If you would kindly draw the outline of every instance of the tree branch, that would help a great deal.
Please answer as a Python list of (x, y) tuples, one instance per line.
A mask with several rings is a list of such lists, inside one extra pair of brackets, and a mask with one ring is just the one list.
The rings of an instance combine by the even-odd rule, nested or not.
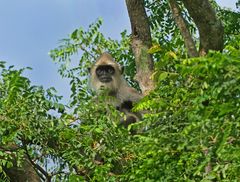
[[(28, 152), (27, 146), (24, 146), (24, 149), (27, 157), (30, 162), (34, 167), (36, 169), (42, 173), (46, 178), (48, 182), (51, 181), (51, 177), (41, 166), (34, 162), (33, 161), (30, 156)], [(42, 178), (41, 174), (40, 177)]]
[(198, 55), (198, 53), (195, 44), (191, 35), (187, 27), (186, 22), (181, 14), (181, 11), (178, 5), (175, 0), (169, 0), (169, 4), (173, 15), (173, 17), (177, 25), (180, 30), (182, 37), (183, 37), (186, 48), (187, 48), (189, 57), (197, 57)]
[(1, 147), (0, 150), (2, 150), (11, 155), (12, 156), (12, 160), (13, 166), (10, 168), (5, 168), (4, 166), (4, 170), (9, 177), (11, 181), (24, 181), (39, 182), (41, 181), (35, 169), (31, 164), (31, 162), (27, 156), (25, 154), (23, 157), (22, 166), (18, 166), (17, 163), (17, 157), (13, 152), (20, 149), (21, 148), (17, 145), (13, 143), (11, 143), (4, 147)]
[(152, 46), (152, 42), (150, 29), (149, 25), (148, 20), (144, 6), (144, 0), (126, 0), (126, 3), (130, 20), (131, 24), (132, 34), (132, 49), (135, 57), (136, 67), (136, 71), (135, 80), (137, 80), (142, 91), (145, 96), (150, 91), (154, 89), (154, 84), (152, 78), (151, 80), (151, 76), (153, 72), (153, 61), (151, 56), (148, 52), (149, 48)]
[(199, 31), (200, 37), (200, 48), (199, 52), (200, 56), (202, 56), (206, 54), (209, 50), (213, 50), (222, 51), (223, 49), (223, 39), (224, 29), (222, 24), (220, 20), (217, 19), (216, 13), (208, 0), (182, 0), (190, 15), (193, 19)]

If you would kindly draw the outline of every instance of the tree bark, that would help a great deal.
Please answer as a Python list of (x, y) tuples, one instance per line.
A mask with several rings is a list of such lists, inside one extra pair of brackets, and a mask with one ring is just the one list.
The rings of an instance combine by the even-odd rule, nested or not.
[(223, 37), (224, 31), (223, 26), (220, 20), (217, 19), (216, 14), (209, 1), (207, 0), (182, 0), (191, 17), (192, 17), (199, 31), (200, 39), (200, 44), (199, 55), (202, 56), (206, 54), (209, 50), (213, 50), (222, 51), (223, 49)]
[(185, 45), (187, 49), (189, 57), (197, 57), (198, 55), (198, 53), (195, 44), (191, 35), (187, 27), (186, 22), (181, 14), (181, 11), (178, 5), (175, 0), (169, 0), (169, 4), (173, 15), (173, 17), (177, 25), (180, 30), (182, 36), (184, 40)]
[[(0, 150), (3, 152), (13, 153), (12, 154), (12, 159), (13, 167), (9, 168), (5, 168), (3, 165), (3, 168), (6, 173), (12, 182), (23, 182), (28, 181), (35, 182), (39, 182), (41, 181), (40, 178), (26, 155), (24, 157), (21, 167), (17, 166), (17, 159), (14, 153), (12, 152), (18, 149), (17, 145), (13, 144), (11, 145), (6, 146), (8, 147), (2, 148), (0, 146)], [(1, 177), (0, 179), (1, 181)]]
[(152, 46), (152, 42), (150, 28), (147, 15), (144, 6), (144, 0), (126, 0), (126, 3), (130, 20), (131, 24), (132, 34), (132, 41), (131, 43), (133, 52), (135, 57), (136, 67), (136, 71), (135, 80), (137, 80), (142, 91), (144, 95), (148, 94), (150, 91), (154, 89), (154, 84), (153, 79), (151, 79), (154, 67), (153, 61), (151, 56), (148, 52), (149, 48)]
[(14, 161), (14, 166), (11, 168), (6, 170), (6, 174), (9, 176), (10, 180), (10, 181), (17, 182), (23, 182), (28, 181), (35, 182), (39, 182), (41, 181), (39, 177), (33, 167), (28, 159), (24, 159), (22, 166), (23, 167), (18, 167), (16, 163)]

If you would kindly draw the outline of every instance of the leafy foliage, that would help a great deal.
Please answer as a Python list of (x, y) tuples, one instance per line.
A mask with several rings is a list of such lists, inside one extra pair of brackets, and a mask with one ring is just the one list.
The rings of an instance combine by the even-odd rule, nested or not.
[[(32, 86), (29, 79), (22, 75), (25, 69), (16, 70), (12, 67), (6, 68), (4, 63), (0, 62), (1, 71), (0, 82), (0, 174), (7, 182), (8, 178), (5, 172), (14, 165), (13, 159), (17, 161), (17, 166), (21, 167), (27, 156), (44, 180), (63, 181), (222, 181), (239, 181), (240, 147), (240, 126), (239, 122), (240, 114), (239, 106), (240, 102), (239, 90), (240, 78), (240, 37), (235, 34), (238, 27), (225, 19), (227, 27), (226, 32), (229, 37), (223, 53), (217, 52), (210, 52), (206, 57), (190, 59), (186, 59), (183, 42), (174, 22), (170, 17), (167, 1), (145, 1), (148, 10), (155, 45), (148, 52), (154, 55), (155, 65), (155, 72), (153, 76), (157, 85), (155, 90), (134, 107), (134, 109), (145, 113), (142, 121), (131, 125), (126, 129), (119, 126), (119, 120), (123, 116), (110, 105), (105, 103), (106, 95), (101, 95), (97, 100), (88, 87), (88, 68), (100, 53), (106, 51), (110, 52), (120, 64), (126, 65), (125, 74), (130, 84), (136, 87), (133, 78), (135, 71), (134, 59), (130, 47), (130, 37), (125, 30), (120, 41), (105, 38), (100, 29), (102, 22), (101, 18), (91, 25), (88, 30), (76, 29), (67, 39), (63, 39), (59, 47), (50, 52), (51, 58), (60, 65), (59, 71), (61, 75), (71, 80), (72, 101), (69, 106), (65, 106), (60, 103), (61, 97), (57, 96), (54, 88), (45, 90), (41, 87)], [(228, 15), (234, 20), (238, 16), (232, 12), (224, 11), (218, 15), (223, 18)], [(196, 33), (193, 23), (187, 13), (183, 11), (193, 34)], [(131, 135), (129, 131), (132, 128), (137, 131), (135, 135)], [(106, 99), (114, 99), (110, 97)]]
[(175, 59), (167, 54), (165, 59), (156, 65), (157, 72), (155, 76), (158, 84), (156, 91), (149, 95), (145, 102), (139, 105), (139, 109), (148, 108), (151, 112), (145, 115), (144, 121), (149, 129), (146, 131), (145, 136), (140, 138), (135, 147), (140, 149), (138, 155), (140, 160), (136, 161), (134, 170), (129, 174), (129, 178), (134, 174), (134, 178), (143, 181), (147, 180), (154, 181), (186, 181), (190, 180), (195, 181), (209, 181), (213, 180), (222, 181), (238, 181), (239, 163), (239, 110), (239, 84), (240, 64), (239, 60), (240, 52), (238, 47), (227, 46), (224, 54), (217, 52), (212, 52), (203, 58), (187, 59), (185, 60)]
[[(130, 126), (140, 131), (135, 135), (129, 135), (127, 131), (117, 126), (119, 115), (114, 109), (99, 101), (98, 105), (92, 103), (91, 98), (86, 99), (75, 108), (75, 112), (81, 121), (80, 125), (75, 125), (75, 131), (67, 141), (63, 142), (70, 144), (69, 148), (64, 147), (64, 155), (67, 155), (67, 160), (72, 161), (71, 166), (81, 166), (78, 172), (88, 180), (93, 181), (187, 181), (209, 181), (213, 180), (222, 181), (238, 181), (239, 163), (239, 104), (239, 60), (239, 38), (238, 36), (225, 48), (224, 53), (210, 52), (205, 58), (181, 59), (178, 55), (171, 51), (164, 54), (156, 49), (155, 56), (161, 55), (162, 59), (155, 64), (156, 70), (154, 75), (157, 85), (157, 89), (135, 106), (135, 110), (147, 110), (143, 121)], [(71, 146), (78, 146), (74, 150)], [(77, 155), (74, 151), (80, 151)]]
[(56, 137), (53, 131), (60, 123), (59, 119), (51, 114), (51, 112), (64, 112), (64, 107), (62, 104), (58, 103), (60, 98), (55, 95), (55, 90), (51, 88), (44, 92), (43, 87), (31, 86), (28, 78), (22, 76), (24, 69), (18, 70), (14, 70), (13, 67), (5, 68), (4, 63), (1, 63), (0, 92), (0, 159), (0, 173), (3, 173), (3, 176), (7, 176), (6, 175), (3, 169), (8, 169), (17, 163), (17, 166), (21, 167), (25, 159), (25, 155), (27, 155), (34, 161), (36, 160), (39, 165), (43, 166), (48, 162), (46, 157), (51, 154), (51, 157), (54, 158), (54, 154), (52, 150), (46, 146), (54, 144)]
[(224, 26), (224, 38), (226, 43), (227, 43), (233, 39), (235, 39), (235, 36), (239, 34), (240, 26), (240, 15), (239, 11), (234, 11), (230, 9), (222, 8), (215, 3), (214, 2), (214, 6), (217, 12), (218, 17), (221, 19)]
[[(186, 57), (187, 53), (186, 49), (184, 45), (183, 39), (179, 30), (173, 19), (168, 0), (157, 1), (151, 0), (145, 0), (145, 4), (147, 12), (149, 19), (151, 29), (153, 42), (154, 46), (160, 48), (158, 52), (163, 53), (159, 55), (157, 60), (162, 59), (162, 55), (163, 55), (169, 51), (173, 51), (177, 54), (181, 56), (182, 58)], [(228, 9), (223, 8), (218, 5), (215, 0), (211, 0), (210, 2), (216, 10), (218, 18), (220, 18), (223, 23), (224, 27), (224, 39), (226, 43), (239, 34), (240, 26), (239, 28), (240, 22), (240, 16), (239, 12)], [(199, 45), (199, 34), (196, 26), (192, 19), (188, 13), (188, 12), (184, 7), (182, 1), (176, 0), (177, 3), (181, 11), (181, 15), (182, 15), (188, 28), (192, 35), (193, 39), (196, 43), (196, 45)]]
[[(88, 76), (89, 74), (88, 69), (100, 54), (104, 52), (110, 52), (116, 60), (116, 61), (125, 66), (125, 71), (126, 77), (133, 86), (137, 84), (133, 82), (133, 78), (135, 74), (135, 64), (134, 59), (132, 53), (130, 49), (130, 39), (126, 31), (122, 32), (120, 41), (105, 38), (103, 34), (99, 30), (103, 20), (99, 19), (96, 22), (90, 25), (87, 31), (85, 31), (81, 28), (74, 30), (71, 34), (69, 38), (63, 39), (60, 46), (50, 52), (51, 58), (61, 65), (59, 71), (62, 76), (72, 79), (70, 80), (73, 101), (72, 104), (73, 105), (80, 101), (83, 96), (84, 100), (87, 92), (90, 95), (88, 85)], [(81, 54), (80, 58), (75, 56), (76, 53)], [(78, 60), (76, 64), (76, 60)]]
[[(167, 52), (169, 51), (173, 51), (179, 54), (184, 58), (187, 54), (183, 39), (177, 26), (174, 20), (173, 19), (172, 13), (170, 9), (168, 0), (157, 1), (151, 0), (145, 0), (145, 4), (148, 15), (152, 34), (153, 44), (156, 45), (160, 45), (158, 46), (162, 49), (158, 51), (162, 53), (163, 54), (157, 55), (159, 56), (163, 55)], [(186, 9), (185, 10), (181, 1), (177, 1), (178, 4), (180, 9), (181, 9), (181, 13), (185, 20), (190, 32), (191, 32), (194, 39), (197, 43), (197, 30), (195, 25), (188, 13)]]

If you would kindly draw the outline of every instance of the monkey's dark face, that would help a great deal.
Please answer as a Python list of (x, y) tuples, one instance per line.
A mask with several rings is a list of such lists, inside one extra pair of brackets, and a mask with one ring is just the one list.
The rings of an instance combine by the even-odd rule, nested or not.
[(122, 72), (123, 70), (117, 62), (115, 62), (113, 58), (109, 54), (105, 53), (103, 53), (97, 60), (89, 70), (90, 72), (90, 85), (92, 88), (94, 90), (101, 93), (104, 90), (106, 90), (113, 93), (117, 92), (121, 85), (125, 83), (123, 80), (122, 76)]
[(113, 81), (113, 75), (115, 74), (115, 70), (114, 67), (113, 67), (110, 65), (99, 65), (96, 69), (96, 74), (100, 82), (105, 83), (109, 83), (109, 82)]

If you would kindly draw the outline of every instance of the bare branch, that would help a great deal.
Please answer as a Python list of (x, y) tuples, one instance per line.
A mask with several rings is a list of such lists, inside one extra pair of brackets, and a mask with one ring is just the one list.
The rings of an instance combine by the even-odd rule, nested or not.
[(186, 22), (181, 14), (181, 11), (178, 5), (175, 0), (169, 0), (169, 4), (173, 15), (173, 17), (177, 25), (180, 30), (182, 36), (184, 40), (185, 45), (188, 51), (188, 55), (191, 57), (197, 57), (198, 55), (198, 53), (195, 44), (191, 35), (187, 27)]
[(216, 13), (212, 7), (210, 2), (207, 0), (182, 0), (190, 15), (193, 19), (199, 31), (200, 37), (200, 48), (199, 52), (200, 56), (202, 56), (206, 54), (209, 50), (215, 50), (222, 51), (223, 49), (223, 39), (224, 29), (222, 24), (220, 20), (217, 19)]

